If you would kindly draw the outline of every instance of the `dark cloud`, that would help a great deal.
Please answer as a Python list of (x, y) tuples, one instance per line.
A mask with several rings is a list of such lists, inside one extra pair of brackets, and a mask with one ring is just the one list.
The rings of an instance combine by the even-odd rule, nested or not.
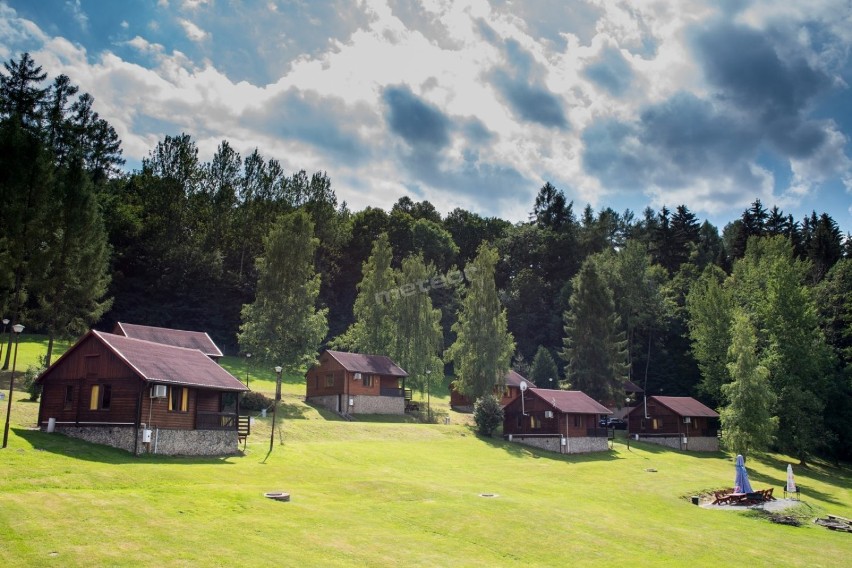
[(313, 91), (302, 91), (292, 88), (273, 99), (260, 111), (249, 111), (241, 119), (244, 124), (286, 140), (297, 140), (329, 153), (337, 160), (353, 165), (368, 157), (369, 145), (358, 135), (357, 128), (362, 125), (374, 123), (379, 119), (372, 111), (363, 106), (349, 107), (340, 99), (321, 96)]
[(801, 54), (796, 53), (784, 58), (779, 54), (786, 52), (788, 47), (777, 42), (795, 44), (796, 37), (786, 37), (725, 22), (694, 30), (692, 40), (695, 52), (709, 82), (718, 89), (716, 95), (720, 100), (752, 118), (769, 140), (782, 152), (796, 158), (805, 158), (815, 153), (824, 145), (826, 138), (823, 125), (807, 120), (807, 114), (815, 97), (831, 87), (831, 80), (823, 71), (813, 68)]
[(400, 136), (412, 147), (421, 148), (438, 149), (447, 145), (450, 140), (449, 132), (450, 124), (449, 120), (440, 110), (417, 97), (407, 86), (385, 87), (383, 94), (383, 98), (388, 107), (387, 120), (392, 132)]
[(598, 178), (610, 190), (643, 190), (652, 185), (664, 188), (680, 188), (688, 186), (697, 179), (727, 178), (734, 179), (745, 188), (758, 186), (760, 181), (751, 170), (750, 163), (756, 155), (760, 141), (760, 134), (734, 118), (719, 111), (713, 104), (688, 93), (679, 93), (663, 103), (646, 108), (636, 122), (629, 123), (612, 120), (596, 121), (584, 131), (582, 137), (585, 148), (582, 160), (587, 171)]
[(505, 67), (492, 70), (487, 77), (517, 116), (522, 120), (560, 129), (569, 127), (563, 110), (561, 99), (544, 85), (545, 70), (535, 59), (514, 40), (507, 40), (503, 46), (506, 63)]
[(616, 48), (606, 48), (597, 59), (585, 68), (584, 73), (588, 78), (604, 88), (615, 96), (621, 96), (628, 90), (633, 78), (633, 72), (629, 63)]

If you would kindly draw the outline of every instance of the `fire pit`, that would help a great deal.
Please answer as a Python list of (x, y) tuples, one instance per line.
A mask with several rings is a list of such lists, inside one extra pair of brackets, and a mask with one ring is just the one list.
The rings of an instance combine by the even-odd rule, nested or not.
[(290, 501), (290, 494), (283, 492), (268, 492), (263, 494), (267, 498), (278, 501)]

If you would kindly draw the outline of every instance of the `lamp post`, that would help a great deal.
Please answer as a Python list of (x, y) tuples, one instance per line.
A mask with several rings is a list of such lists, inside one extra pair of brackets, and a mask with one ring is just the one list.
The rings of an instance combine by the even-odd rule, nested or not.
[(246, 383), (245, 383), (248, 388), (249, 385), (249, 362), (251, 357), (251, 353), (247, 353), (245, 354), (246, 360)]
[(431, 390), (430, 375), (431, 371), (427, 368), (425, 371), (427, 383), (427, 411), (428, 421), (430, 424), (432, 420), (431, 411)]
[(552, 389), (553, 387), (553, 379), (552, 377), (548, 379), (549, 383), (549, 388)]
[(274, 369), (276, 373), (276, 388), (275, 399), (273, 405), (272, 424), (269, 450), (271, 454), (273, 448), (277, 405), (281, 397), (281, 377), (282, 367), (277, 365)]
[(2, 447), (6, 449), (7, 445), (9, 426), (14, 384), (14, 379), (20, 334), (23, 330), (24, 326), (20, 324), (16, 324), (11, 327), (16, 336), (15, 345), (15, 350), (13, 360), (12, 371), (10, 381), (9, 394), (9, 398), (7, 406), (7, 410)]
[(7, 318), (3, 318), (2, 320), (3, 326), (3, 330), (1, 334), (0, 332), (0, 361), (2, 361), (3, 347), (3, 345), (2, 336), (5, 335), (7, 328), (8, 325), (10, 320)]

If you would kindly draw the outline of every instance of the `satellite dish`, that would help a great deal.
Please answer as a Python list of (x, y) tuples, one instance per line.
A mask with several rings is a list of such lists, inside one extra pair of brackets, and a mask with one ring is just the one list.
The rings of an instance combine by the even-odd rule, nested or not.
[(527, 382), (525, 381), (521, 381), (520, 384), (520, 390), (523, 392), (527, 390), (528, 386)]

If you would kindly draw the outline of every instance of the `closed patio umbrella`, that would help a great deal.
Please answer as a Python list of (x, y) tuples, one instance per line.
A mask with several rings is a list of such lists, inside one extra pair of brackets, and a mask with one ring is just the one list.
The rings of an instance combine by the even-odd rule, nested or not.
[(788, 463), (787, 472), (786, 493), (790, 493), (794, 494), (798, 492), (797, 491), (793, 473), (792, 465)]
[(735, 493), (751, 493), (753, 492), (744, 463), (744, 459), (741, 455), (737, 455), (735, 464), (736, 472), (734, 490)]

